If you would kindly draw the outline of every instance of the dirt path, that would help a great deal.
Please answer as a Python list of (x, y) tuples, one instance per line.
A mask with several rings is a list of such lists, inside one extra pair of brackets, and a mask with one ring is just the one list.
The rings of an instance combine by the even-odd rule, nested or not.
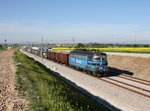
[(16, 70), (14, 62), (12, 57), (13, 55), (14, 50), (6, 50), (8, 51), (4, 51), (0, 52), (0, 111), (18, 111), (22, 109), (20, 108), (26, 104), (26, 100), (24, 99), (20, 99), (22, 98), (18, 97), (18, 93), (16, 89), (15, 91), (15, 72)]

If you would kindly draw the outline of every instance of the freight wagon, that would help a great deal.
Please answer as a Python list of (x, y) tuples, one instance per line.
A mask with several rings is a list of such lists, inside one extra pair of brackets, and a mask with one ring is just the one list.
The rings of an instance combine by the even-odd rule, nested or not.
[(59, 63), (64, 64), (68, 66), (69, 66), (69, 53), (60, 51), (49, 51), (47, 57), (49, 59), (55, 61)]

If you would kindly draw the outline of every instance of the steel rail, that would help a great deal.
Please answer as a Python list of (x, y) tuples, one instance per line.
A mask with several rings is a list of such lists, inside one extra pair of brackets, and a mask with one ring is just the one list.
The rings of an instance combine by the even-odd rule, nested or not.
[(150, 82), (140, 79), (131, 77), (129, 76), (121, 75), (116, 76), (118, 77), (130, 80), (136, 82), (149, 86), (150, 86)]
[(146, 97), (150, 98), (150, 96), (142, 93), (138, 91), (134, 90), (130, 88), (128, 88), (113, 82), (110, 82), (109, 80), (99, 79), (105, 82), (109, 83), (122, 88), (130, 91), (138, 94)]
[(142, 90), (146, 92), (149, 92), (150, 94), (150, 90), (145, 89), (137, 86), (126, 83), (121, 81), (110, 78), (104, 78), (107, 79), (120, 83), (134, 88)]

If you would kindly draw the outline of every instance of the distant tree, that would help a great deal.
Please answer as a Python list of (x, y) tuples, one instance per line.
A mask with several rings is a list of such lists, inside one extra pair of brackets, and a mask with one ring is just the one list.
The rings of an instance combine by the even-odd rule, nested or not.
[(133, 47), (140, 47), (136, 44), (133, 44)]
[(81, 43), (78, 43), (76, 47), (77, 49), (81, 48), (85, 48), (85, 45)]
[(149, 47), (149, 45), (145, 45), (142, 47)]
[(128, 44), (126, 44), (125, 47), (132, 47), (132, 45)]
[(97, 48), (105, 48), (109, 47), (109, 45), (101, 45)]

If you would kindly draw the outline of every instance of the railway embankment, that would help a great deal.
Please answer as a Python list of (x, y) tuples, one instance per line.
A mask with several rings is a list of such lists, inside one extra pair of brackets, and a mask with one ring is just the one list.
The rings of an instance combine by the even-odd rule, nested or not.
[(17, 88), (23, 97), (24, 97), (28, 98), (29, 102), (28, 106), (29, 110), (36, 111), (62, 111), (109, 111), (107, 108), (100, 104), (90, 97), (67, 83), (63, 80), (53, 74), (53, 72), (40, 63), (28, 57), (20, 52), (16, 51), (14, 56), (17, 63), (17, 70), (16, 74), (17, 80)]
[[(60, 77), (67, 81), (68, 83), (74, 86), (80, 90), (88, 94), (92, 97), (97, 101), (106, 106), (112, 110), (116, 110), (133, 111), (147, 111), (150, 109), (149, 102), (150, 104), (149, 92), (148, 95), (149, 96), (144, 96), (143, 92), (139, 91), (141, 90), (131, 91), (135, 88), (136, 90), (137, 88), (126, 85), (120, 82), (119, 85), (114, 85), (119, 83), (117, 83), (118, 82), (111, 84), (112, 80), (108, 82), (105, 79), (105, 81), (101, 79), (96, 78), (87, 75), (82, 72), (80, 72), (65, 66), (64, 65), (53, 62), (34, 55), (27, 52), (22, 51), (22, 53), (23, 53), (37, 61), (42, 64), (48, 68), (50, 68), (54, 73), (55, 74)], [(148, 89), (145, 89), (149, 91), (149, 85), (148, 87), (147, 85)], [(122, 88), (125, 87), (127, 88)], [(147, 95), (147, 92), (145, 92), (146, 93)]]
[(143, 79), (149, 81), (150, 81), (150, 54), (146, 54), (132, 53), (121, 53), (111, 52), (107, 52), (109, 64), (109, 66), (115, 70), (117, 72), (118, 70), (118, 72), (133, 76), (134, 77), (141, 79)]

